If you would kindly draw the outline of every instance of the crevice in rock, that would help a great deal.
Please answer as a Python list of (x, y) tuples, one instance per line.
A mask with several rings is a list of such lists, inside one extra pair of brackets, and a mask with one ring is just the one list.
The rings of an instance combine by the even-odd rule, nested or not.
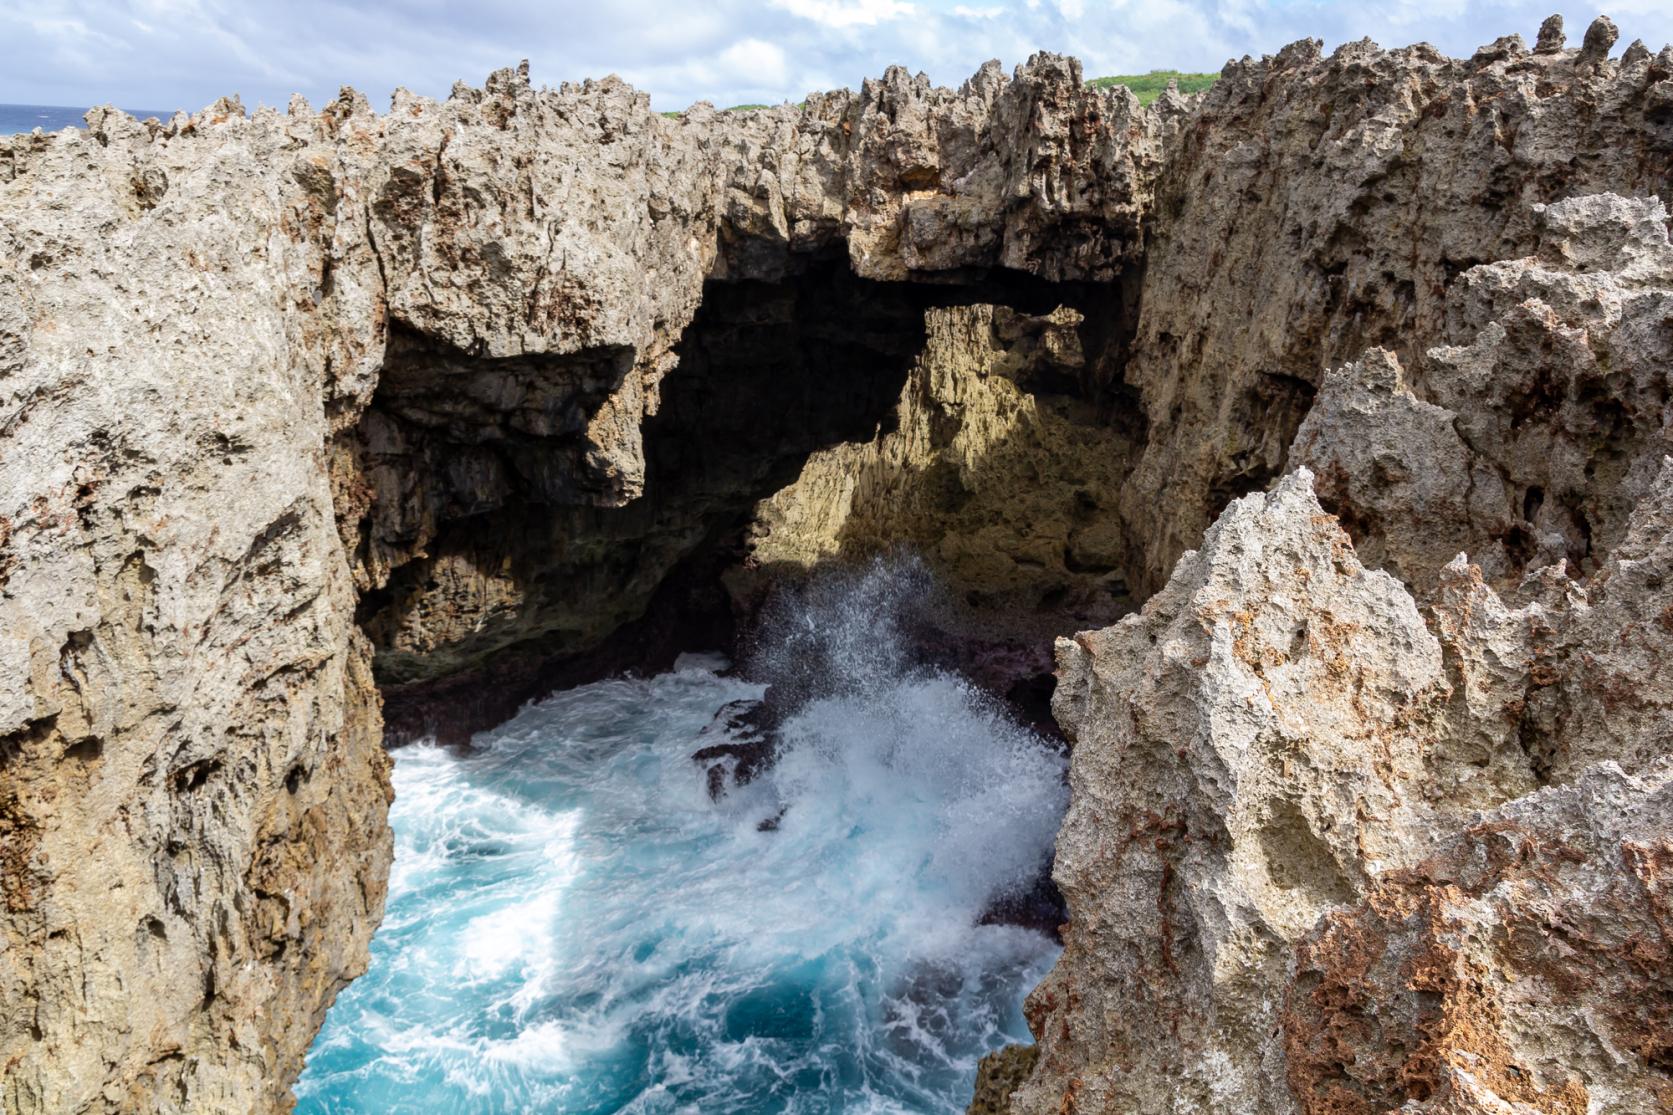
[[(903, 386), (927, 347), (931, 311), (974, 306), (1003, 306), (1022, 323), (1074, 305), (1083, 360), (1073, 366), (1035, 360), (1016, 376), (1022, 391), (1086, 410), (1082, 421), (1119, 426), (1129, 441), (1143, 439), (1143, 417), (1119, 373), (1137, 284), (1053, 284), (1019, 272), (957, 273), (933, 281), (879, 282), (855, 277), (845, 256), (799, 257), (776, 280), (712, 280), (677, 348), (678, 366), (653, 385), (642, 426), (642, 474), (626, 476), (605, 446), (613, 432), (594, 428), (617, 396), (630, 393), (639, 372), (626, 349), (589, 349), (572, 355), (495, 358), (472, 355), (406, 329), (394, 330), (380, 384), (348, 447), (365, 511), (355, 530), (362, 591), (357, 619), (373, 643), (390, 744), (428, 736), (455, 743), (507, 718), (529, 699), (615, 672), (664, 669), (684, 649), (731, 649), (736, 623), (759, 601), (722, 589), (722, 576), (753, 562), (746, 536), (761, 501), (795, 483), (812, 455), (836, 446), (865, 444), (895, 432)], [(1014, 692), (1039, 720), (1040, 677), (992, 679), (1001, 697)]]

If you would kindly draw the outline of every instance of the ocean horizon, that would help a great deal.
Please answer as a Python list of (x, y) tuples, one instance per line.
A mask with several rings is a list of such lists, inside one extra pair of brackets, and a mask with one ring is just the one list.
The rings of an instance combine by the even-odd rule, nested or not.
[[(57, 131), (67, 127), (85, 127), (84, 116), (89, 107), (0, 104), (0, 135), (27, 132), (39, 127), (44, 131)], [(124, 108), (126, 112), (142, 120), (151, 116), (167, 121), (173, 114), (173, 110), (137, 110)]]

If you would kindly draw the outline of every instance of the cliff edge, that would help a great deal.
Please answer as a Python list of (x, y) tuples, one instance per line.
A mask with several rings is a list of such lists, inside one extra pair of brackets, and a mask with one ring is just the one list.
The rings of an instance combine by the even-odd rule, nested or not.
[(351, 90), (326, 107), (247, 113), (234, 99), (161, 123), (94, 109), (85, 130), (0, 138), (0, 1111), (280, 1111), (333, 995), (363, 968), (389, 871), (387, 738), (465, 738), (551, 686), (710, 638), (781, 578), (903, 542), (918, 547), (964, 609), (956, 636), (1002, 689), (1033, 684), (1051, 636), (1102, 629), (1058, 645), (1057, 719), (1077, 742), (1056, 875), (1071, 908), (1064, 960), (1030, 1002), (1038, 1052), (1007, 1055), (994, 1110), (1650, 1110), (1667, 1101), (1666, 789), (1670, 380), (1667, 185), (1673, 178), (1673, 50), (1626, 49), (1601, 20), (1574, 51), (1549, 27), (1533, 50), (1512, 35), (1465, 59), (1359, 43), (1231, 63), (1209, 93), (1140, 106), (1127, 90), (1088, 90), (1074, 61), (1042, 54), (1009, 76), (991, 63), (954, 91), (902, 72), (775, 110), (662, 115), (617, 79), (537, 91), (514, 69), (439, 102), (398, 91), (382, 115)]

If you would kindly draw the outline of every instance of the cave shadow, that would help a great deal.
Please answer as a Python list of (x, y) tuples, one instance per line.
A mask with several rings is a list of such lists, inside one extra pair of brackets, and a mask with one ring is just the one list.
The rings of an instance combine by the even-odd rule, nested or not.
[[(496, 499), (448, 497), (443, 519), (422, 556), (395, 569), (386, 587), (365, 595), (360, 619), (375, 645), (390, 745), (428, 736), (459, 744), (546, 693), (619, 672), (664, 670), (685, 649), (731, 649), (738, 625), (720, 575), (742, 558), (743, 534), (758, 502), (793, 481), (812, 454), (839, 444), (866, 441), (892, 431), (898, 397), (926, 342), (926, 310), (985, 302), (1041, 315), (1062, 304), (1084, 305), (1100, 351), (1111, 351), (1130, 335), (1129, 304), (1136, 285), (1060, 284), (1009, 271), (937, 277), (939, 281), (878, 282), (854, 276), (845, 255), (801, 258), (777, 280), (712, 281), (677, 347), (678, 367), (660, 382), (660, 398), (642, 426), (645, 468), (643, 494), (619, 507), (588, 505), (572, 409), (551, 402), (565, 420), (553, 426), (557, 467), (539, 459), (526, 437), (484, 446), (435, 390), (436, 376), (420, 376), (425, 412), (374, 402), (373, 409), (421, 450), (413, 458), (451, 483), (504, 485)], [(449, 575), (468, 593), (495, 577), (498, 611), (452, 644), (411, 655), (393, 645), (402, 629), (422, 624)], [(590, 353), (582, 369), (561, 369), (592, 398), (611, 389), (620, 355)], [(473, 356), (449, 352), (446, 367), (468, 383)], [(1088, 380), (1055, 388), (1098, 397), (1111, 385)], [(391, 391), (413, 392), (411, 374), (391, 377)], [(503, 377), (507, 369), (489, 366), (482, 374)]]

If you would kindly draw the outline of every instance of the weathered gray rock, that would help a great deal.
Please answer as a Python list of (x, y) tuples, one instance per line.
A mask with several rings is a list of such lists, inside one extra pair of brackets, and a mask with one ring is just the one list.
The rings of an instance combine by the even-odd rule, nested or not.
[(1057, 716), (1073, 740), (1070, 810), (1060, 831), (1054, 875), (1071, 909), (1063, 959), (1029, 1001), (1030, 1022), (1042, 1044), (1039, 1068), (1012, 1102), (1018, 1111), (1047, 1111), (1067, 1102), (1088, 1111), (1252, 1111), (1288, 1109), (1283, 1057), (1274, 1040), (1293, 943), (1327, 911), (1359, 899), (1380, 872), (1411, 862), (1445, 805), (1421, 792), (1448, 685), (1441, 647), (1398, 580), (1360, 565), (1346, 536), (1314, 498), (1310, 473), (1290, 475), (1271, 493), (1236, 500), (1142, 611), (1111, 628), (1060, 641)]
[[(1386, 348), (1409, 370), (1429, 348), (1458, 339), (1448, 330), (1449, 290), (1459, 275), (1480, 264), (1528, 256), (1540, 241), (1542, 219), (1534, 206), (1607, 190), (1630, 197), (1664, 193), (1673, 156), (1673, 53), (1627, 68), (1608, 61), (1583, 67), (1572, 52), (1451, 59), (1424, 45), (1384, 52), (1368, 42), (1345, 44), (1325, 57), (1316, 42), (1304, 40), (1267, 59), (1231, 64), (1194, 110), (1192, 126), (1170, 132), (1156, 184), (1140, 316), (1124, 375), (1141, 394), (1150, 432), (1143, 457), (1126, 482), (1121, 503), (1134, 586), (1142, 594), (1156, 589), (1229, 498), (1264, 486), (1286, 466), (1287, 449), (1327, 371), (1357, 358), (1372, 346)], [(1414, 376), (1418, 397), (1433, 400)]]
[(1588, 28), (1583, 40), (1583, 44), (1576, 63), (1582, 66), (1595, 67), (1607, 60), (1609, 52), (1619, 37), (1619, 32), (1614, 22), (1606, 16), (1599, 16)]
[(1543, 778), (1563, 782), (1598, 762), (1616, 761), (1630, 771), (1646, 768), (1673, 750), (1673, 672), (1666, 667), (1673, 650), (1673, 458), (1664, 458), (1658, 478), (1631, 518), (1626, 535), (1585, 590), (1535, 644), (1539, 662), (1521, 728)]
[(1511, 522), (1511, 499), (1489, 459), (1478, 458), (1456, 428), (1457, 414), (1413, 395), (1398, 358), (1378, 347), (1352, 363), (1327, 373), (1291, 449), (1291, 460), (1316, 472), (1319, 495), (1351, 531), (1363, 560), (1396, 574), (1409, 584), (1423, 583), (1463, 549), (1500, 570), (1508, 564), (1495, 530)]
[(1542, 54), (1553, 54), (1561, 52), (1567, 44), (1562, 14), (1554, 14), (1542, 22), (1538, 32), (1536, 52)]
[[(1649, 201), (1673, 170), (1673, 51), (1610, 60), (1602, 24), (1578, 53), (1544, 30), (1532, 56), (1509, 38), (1465, 61), (1351, 43), (1326, 59), (1312, 42), (1230, 66), (1210, 94), (1140, 107), (1127, 91), (1087, 91), (1073, 61), (1042, 54), (1008, 78), (993, 65), (952, 91), (902, 72), (792, 108), (663, 117), (617, 79), (536, 91), (516, 69), (439, 102), (398, 92), (382, 116), (351, 90), (324, 108), (246, 114), (235, 99), (159, 125), (96, 109), (85, 132), (0, 138), (0, 1045), (6, 1112), (280, 1110), (323, 1011), (364, 963), (390, 857), (375, 664), (393, 704), (439, 680), (515, 702), (539, 688), (546, 663), (603, 653), (694, 560), (721, 562), (752, 518), (792, 558), (941, 534), (947, 568), (1057, 624), (1053, 600), (1168, 584), (1143, 614), (1069, 652), (1061, 718), (1083, 740), (1062, 864), (1074, 914), (1065, 961), (1035, 1002), (1042, 1046), (1017, 1108), (1059, 1111), (1067, 1096), (1164, 1111), (1177, 1088), (1212, 1111), (1299, 1104), (1283, 1027), (1293, 966), (1326, 917), (1373, 905), (1392, 877), (1463, 833), (1467, 817), (1618, 761), (1641, 794), (1666, 734), (1667, 308), (1666, 217)], [(1291, 466), (1293, 443), (1366, 563), (1297, 475), (1201, 533), (1234, 497), (1262, 489)], [(1581, 1084), (1615, 1096), (1657, 1052), (1644, 1045), (1606, 1074), (1577, 1053)], [(856, 460), (880, 490), (832, 496)]]
[(349, 331), (329, 336), (306, 308), (326, 245), (290, 231), (309, 219), (282, 126), (203, 116), (204, 142), (160, 143), (123, 114), (92, 112), (88, 133), (8, 141), (25, 159), (0, 187), (0, 620), (0, 1108), (10, 1112), (278, 1109), (335, 992), (366, 966), (366, 946), (381, 912), (391, 844), (384, 819), (388, 786), (369, 645), (354, 629), (355, 594), (337, 531), (325, 459), (332, 360), (370, 341)]
[(1455, 283), (1445, 331), (1457, 342), (1412, 358), (1411, 384), (1393, 355), (1377, 350), (1326, 377), (1291, 449), (1291, 460), (1316, 470), (1324, 504), (1344, 519), (1366, 559), (1392, 570), (1421, 592), (1431, 575), (1460, 551), (1467, 551), (1500, 589), (1514, 585), (1530, 570), (1556, 563), (1578, 575), (1594, 572), (1624, 534), (1629, 517), (1673, 447), (1673, 410), (1668, 389), (1673, 341), (1664, 324), (1673, 308), (1673, 255), (1662, 201), (1597, 194), (1537, 208), (1538, 240), (1532, 256), (1470, 269)]
[(1663, 623), (1673, 459), (1594, 585), (1606, 608), (1553, 568), (1510, 609), (1461, 558), (1442, 570), (1427, 624), (1397, 580), (1361, 567), (1344, 532), (1315, 502), (1306, 470), (1285, 477), (1271, 494), (1235, 501), (1138, 616), (1059, 643), (1058, 719), (1074, 740), (1071, 808), (1059, 836), (1055, 875), (1071, 911), (1062, 959), (1028, 1001), (1038, 1065), (1010, 1102), (1015, 1112), (1660, 1111), (1671, 1097), (1662, 1067), (1673, 1011), (1660, 874), (1673, 850), (1673, 815), (1668, 812), (1670, 694), (1659, 667), (1673, 651), (1673, 625)]
[[(1267, 494), (1234, 502), (1136, 617), (1059, 643), (1058, 720), (1074, 740), (1071, 808), (1059, 837), (1055, 875), (1071, 911), (1063, 958), (1028, 1003), (1039, 1057), (1012, 1110), (1335, 1112), (1661, 1111), (1672, 1098), (1664, 1072), (1673, 1008), (1660, 875), (1672, 851), (1673, 697), (1663, 664), (1673, 655), (1673, 458), (1669, 456), (1667, 215), (1660, 203), (1601, 195), (1550, 206), (1537, 256), (1469, 271), (1454, 287), (1453, 329), (1482, 321), (1475, 341), (1432, 349), (1418, 363), (1437, 405), (1414, 394), (1393, 355), (1380, 349), (1329, 375), (1292, 451), (1299, 468)], [(1555, 492), (1562, 516), (1538, 521), (1538, 500), (1510, 509), (1529, 488)], [(1551, 536), (1538, 550), (1506, 544), (1513, 521)], [(1307, 464), (1318, 469), (1341, 520), (1322, 511)], [(1366, 571), (1362, 555), (1400, 575)], [(1479, 567), (1457, 550), (1484, 549)]]

